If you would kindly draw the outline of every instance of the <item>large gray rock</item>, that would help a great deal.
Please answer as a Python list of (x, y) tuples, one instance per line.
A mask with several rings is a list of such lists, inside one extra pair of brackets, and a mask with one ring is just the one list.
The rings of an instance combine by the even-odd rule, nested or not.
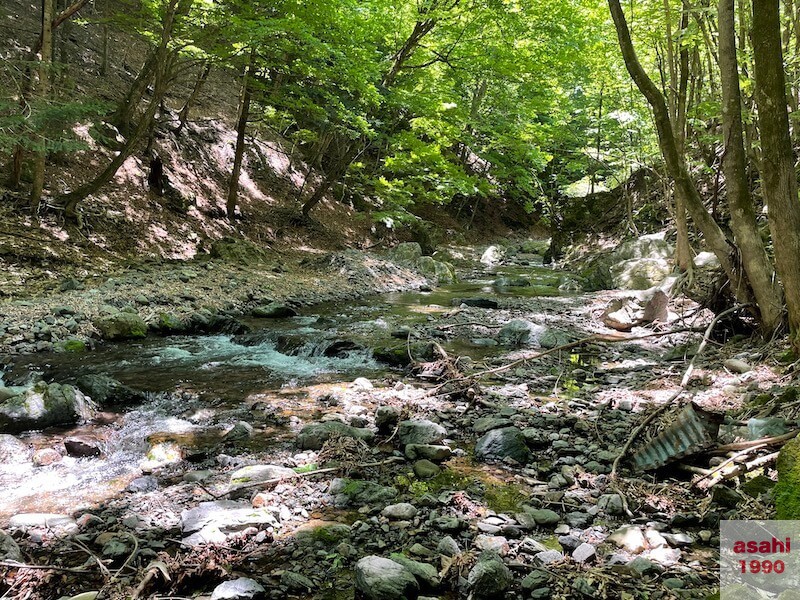
[(22, 554), (20, 549), (15, 540), (9, 535), (2, 531), (0, 531), (0, 560), (22, 561)]
[(440, 425), (428, 420), (407, 420), (399, 422), (398, 437), (402, 445), (415, 444), (421, 445), (430, 444), (438, 444), (446, 437), (447, 431)]
[[(526, 320), (520, 319), (515, 319), (505, 324), (500, 330), (497, 335), (497, 340), (502, 344), (514, 347), (518, 347), (526, 344), (531, 340), (533, 333), (537, 328), (534, 324)], [(539, 326), (538, 329), (544, 329)]]
[(304, 427), (299, 434), (297, 440), (297, 444), (300, 449), (317, 450), (321, 449), (325, 442), (334, 435), (338, 435), (360, 439), (370, 443), (376, 435), (371, 430), (363, 428), (356, 428), (337, 421), (325, 421), (327, 422), (312, 423)]
[(673, 268), (671, 262), (663, 258), (639, 258), (618, 262), (610, 267), (610, 271), (613, 285), (617, 288), (625, 290), (645, 290), (660, 284), (671, 275)]
[(252, 312), (253, 316), (259, 318), (265, 318), (272, 319), (285, 318), (297, 316), (297, 311), (285, 304), (277, 302), (272, 302), (265, 305), (254, 308)]
[(96, 403), (102, 406), (120, 404), (132, 404), (142, 402), (146, 400), (146, 394), (123, 384), (117, 380), (106, 375), (96, 374), (90, 374), (79, 377), (77, 380), (76, 385), (83, 393), (87, 395)]
[(481, 460), (496, 460), (500, 461), (506, 458), (511, 458), (520, 463), (525, 464), (530, 460), (530, 452), (526, 444), (522, 431), (515, 426), (491, 430), (478, 440), (475, 449), (476, 457)]
[(211, 600), (252, 600), (263, 597), (266, 591), (264, 587), (252, 579), (246, 578), (237, 578), (239, 579), (224, 582), (218, 585), (212, 593)]
[(448, 459), (452, 456), (452, 451), (450, 447), (445, 445), (419, 444), (408, 444), (405, 448), (405, 456), (411, 460), (424, 459), (434, 462), (441, 462)]
[(416, 242), (404, 242), (392, 249), (390, 253), (392, 260), (404, 263), (413, 263), (422, 257), (423, 252), (420, 244)]
[(29, 461), (31, 457), (31, 451), (25, 443), (11, 435), (7, 434), (0, 434), (0, 464), (16, 464), (25, 463)]
[(502, 598), (512, 583), (512, 574), (499, 556), (491, 552), (483, 552), (477, 563), (469, 573), (467, 581), (474, 598), (487, 600), (498, 598)]
[(419, 594), (419, 588), (416, 578), (407, 568), (392, 560), (376, 556), (367, 556), (357, 562), (355, 568), (355, 588), (368, 600), (415, 600)]
[(446, 262), (436, 260), (428, 256), (423, 256), (416, 261), (416, 267), (418, 271), (428, 279), (433, 281), (435, 285), (448, 285), (457, 282), (457, 276), (454, 267), (450, 264)]
[(402, 554), (396, 553), (391, 553), (390, 559), (404, 567), (415, 576), (419, 584), (424, 588), (433, 589), (438, 587), (441, 582), (437, 569), (431, 564), (415, 561)]
[(58, 425), (67, 425), (90, 420), (95, 414), (94, 406), (82, 392), (68, 385), (38, 383), (22, 395), (11, 398), (0, 404), (0, 431), (15, 433)]
[(267, 508), (254, 508), (248, 503), (223, 500), (204, 502), (194, 508), (181, 511), (181, 527), (183, 532), (193, 534), (183, 541), (191, 545), (198, 545), (208, 543), (220, 543), (225, 540), (226, 534), (240, 531), (251, 526), (263, 528), (279, 524), (273, 513)]
[(239, 469), (233, 472), (230, 477), (230, 481), (232, 485), (238, 485), (262, 482), (278, 479), (286, 479), (295, 477), (297, 475), (295, 471), (289, 468), (275, 465), (251, 465)]
[(118, 340), (140, 338), (146, 337), (147, 331), (147, 326), (143, 319), (136, 313), (126, 312), (119, 312), (114, 314), (100, 317), (93, 322), (94, 327), (97, 329), (103, 339), (110, 340)]
[(484, 252), (481, 257), (480, 262), (489, 267), (498, 266), (503, 260), (506, 252), (501, 248), (497, 246), (489, 246)]

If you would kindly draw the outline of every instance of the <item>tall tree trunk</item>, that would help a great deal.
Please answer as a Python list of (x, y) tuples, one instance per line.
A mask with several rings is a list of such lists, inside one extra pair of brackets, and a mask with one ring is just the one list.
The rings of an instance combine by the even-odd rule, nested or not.
[(229, 181), (226, 203), (226, 212), (228, 219), (233, 220), (238, 202), (239, 179), (242, 165), (245, 146), (245, 137), (249, 115), (251, 99), (251, 81), (255, 64), (256, 51), (254, 47), (251, 51), (249, 61), (243, 73), (239, 112), (236, 130), (237, 134), (233, 166)]
[[(39, 80), (35, 92), (42, 102), (46, 102), (49, 94), (49, 87), (51, 71), (53, 46), (53, 19), (55, 12), (55, 0), (42, 0), (42, 24), (41, 37), (42, 43), (41, 48), (38, 74)], [(46, 139), (44, 134), (37, 134), (37, 144), (39, 145), (34, 154), (32, 190), (29, 199), (34, 214), (38, 213), (44, 185), (46, 154)]]
[(763, 159), (761, 167), (762, 185), (769, 214), (769, 221), (774, 247), (776, 269), (783, 284), (788, 311), (791, 343), (795, 353), (800, 355), (800, 204), (798, 200), (798, 189), (789, 129), (780, 30), (779, 0), (753, 0), (752, 34), (755, 67), (756, 93)]
[(744, 270), (752, 288), (758, 306), (762, 328), (767, 335), (773, 332), (781, 325), (783, 306), (780, 288), (774, 278), (774, 272), (757, 228), (756, 216), (748, 184), (741, 111), (741, 98), (735, 36), (734, 0), (719, 0), (718, 8), (719, 26), (719, 51), (720, 77), (723, 101), (722, 106), (722, 117), (724, 144), (722, 164), (727, 188), (727, 194), (731, 217), (730, 224), (740, 251)]
[(159, 55), (158, 48), (153, 48), (148, 55), (140, 71), (134, 80), (126, 95), (120, 102), (110, 120), (119, 130), (126, 137), (131, 130), (133, 118), (137, 108), (155, 74)]
[[(653, 111), (660, 148), (669, 177), (673, 180), (676, 190), (683, 194), (687, 202), (687, 208), (695, 224), (703, 235), (709, 249), (715, 254), (727, 276), (733, 281), (736, 275), (731, 255), (731, 248), (723, 232), (707, 211), (689, 173), (686, 165), (678, 150), (668, 109), (663, 95), (644, 70), (639, 61), (633, 46), (625, 17), (619, 0), (608, 0), (609, 5), (626, 67), (634, 82), (649, 103)], [(738, 300), (750, 302), (748, 295)]]

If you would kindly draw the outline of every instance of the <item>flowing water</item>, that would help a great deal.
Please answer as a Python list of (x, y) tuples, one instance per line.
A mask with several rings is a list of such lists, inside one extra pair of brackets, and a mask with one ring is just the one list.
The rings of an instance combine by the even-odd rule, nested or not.
[[(140, 405), (101, 414), (102, 422), (68, 429), (56, 429), (22, 435), (21, 439), (35, 449), (54, 447), (67, 436), (87, 434), (102, 441), (103, 455), (97, 458), (66, 458), (47, 467), (34, 467), (30, 464), (0, 465), (0, 515), (2, 519), (19, 512), (60, 512), (91, 506), (121, 491), (139, 472), (139, 466), (146, 457), (154, 436), (159, 439), (194, 439), (195, 443), (213, 446), (236, 419), (235, 414), (256, 399), (277, 413), (274, 440), (291, 437), (280, 426), (291, 412), (309, 418), (315, 408), (307, 398), (307, 387), (351, 381), (358, 377), (376, 378), (386, 374), (389, 369), (372, 358), (371, 347), (404, 343), (390, 334), (436, 319), (437, 315), (453, 310), (454, 299), (470, 297), (501, 298), (508, 296), (530, 297), (559, 294), (560, 275), (542, 266), (524, 266), (483, 273), (473, 280), (427, 292), (406, 292), (374, 297), (344, 305), (319, 305), (291, 319), (249, 321), (250, 332), (240, 335), (177, 336), (106, 345), (91, 353), (38, 355), (20, 358), (3, 377), (8, 384), (20, 383), (42, 375), (46, 381), (69, 382), (84, 374), (105, 374), (133, 388), (147, 392), (148, 400)], [(477, 346), (464, 339), (445, 346), (459, 354), (479, 358), (503, 352), (502, 348)], [(530, 277), (532, 286), (499, 288), (492, 285), (496, 277)]]

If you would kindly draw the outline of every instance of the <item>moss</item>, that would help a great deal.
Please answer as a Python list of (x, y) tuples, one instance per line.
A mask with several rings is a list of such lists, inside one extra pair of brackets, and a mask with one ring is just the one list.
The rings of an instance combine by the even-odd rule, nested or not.
[(68, 339), (61, 343), (59, 347), (62, 351), (70, 353), (81, 353), (86, 352), (87, 348), (86, 344), (84, 341), (77, 339)]
[(522, 505), (529, 499), (516, 484), (505, 485), (488, 487), (484, 496), (484, 499), (488, 507), (498, 513), (513, 513), (520, 512)]
[(776, 518), (780, 520), (791, 520), (800, 519), (800, 438), (795, 438), (787, 443), (780, 452), (777, 463), (778, 477), (778, 482), (774, 490), (776, 509)]

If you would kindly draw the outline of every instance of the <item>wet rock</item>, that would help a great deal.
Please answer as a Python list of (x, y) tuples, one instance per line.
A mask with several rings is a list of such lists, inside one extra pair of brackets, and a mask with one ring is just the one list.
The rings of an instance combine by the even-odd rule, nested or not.
[(375, 435), (371, 430), (362, 428), (356, 428), (337, 421), (329, 421), (318, 423), (312, 423), (304, 427), (299, 434), (297, 440), (297, 444), (300, 449), (315, 450), (321, 449), (324, 444), (332, 435), (336, 435), (350, 437), (370, 442), (374, 439)]
[(94, 406), (82, 392), (68, 385), (38, 383), (22, 395), (11, 398), (0, 404), (0, 430), (12, 433), (58, 425), (67, 425), (91, 419), (94, 413)]
[(32, 459), (33, 464), (38, 467), (44, 467), (61, 461), (63, 457), (58, 451), (52, 448), (43, 448), (34, 452)]
[(474, 598), (487, 600), (497, 598), (501, 598), (511, 585), (513, 579), (510, 571), (497, 554), (489, 552), (483, 552), (476, 563), (469, 573), (467, 580), (467, 584)]
[(375, 413), (375, 425), (379, 432), (383, 434), (391, 433), (398, 423), (400, 415), (400, 410), (393, 406), (379, 406)]
[(519, 319), (515, 319), (505, 324), (500, 330), (497, 335), (497, 341), (502, 344), (512, 347), (519, 347), (526, 344), (530, 341), (537, 326), (525, 320)]
[(391, 553), (390, 559), (404, 567), (413, 574), (422, 588), (435, 589), (440, 585), (441, 581), (437, 570), (433, 565), (421, 562), (415, 561), (402, 554), (396, 553)]
[(226, 442), (244, 441), (249, 439), (253, 436), (254, 429), (252, 425), (244, 421), (238, 421), (229, 431), (225, 433), (224, 438)]
[(76, 382), (76, 386), (96, 403), (103, 406), (122, 404), (137, 404), (146, 401), (146, 394), (123, 384), (117, 380), (106, 375), (100, 375), (90, 374), (79, 377)]
[(405, 448), (405, 455), (409, 460), (424, 459), (433, 462), (441, 462), (448, 459), (452, 456), (452, 451), (450, 447), (443, 445), (421, 444), (408, 444)]
[(391, 505), (385, 507), (381, 513), (385, 517), (392, 520), (411, 520), (417, 515), (418, 509), (413, 505), (409, 503), (400, 503)]
[(100, 317), (93, 322), (94, 327), (97, 329), (103, 339), (108, 340), (119, 340), (139, 338), (145, 337), (147, 333), (147, 326), (143, 319), (136, 313), (126, 312), (116, 312), (118, 313)]
[(9, 434), (0, 434), (0, 464), (18, 464), (27, 463), (30, 458), (31, 452), (27, 444)]
[(519, 463), (524, 464), (530, 460), (530, 453), (521, 430), (515, 427), (507, 427), (491, 430), (479, 439), (475, 447), (476, 457), (480, 460), (496, 460), (500, 461), (506, 458), (511, 458)]
[(433, 478), (440, 474), (442, 470), (438, 465), (426, 459), (417, 460), (413, 465), (413, 471), (418, 478), (425, 480)]
[(19, 386), (13, 386), (7, 387), (3, 385), (1, 380), (0, 383), (0, 402), (4, 402), (9, 399), (24, 394), (31, 387)]
[(638, 527), (630, 525), (624, 525), (618, 529), (607, 538), (607, 541), (633, 554), (637, 554), (645, 549), (646, 543), (644, 535)]
[(475, 297), (473, 298), (457, 298), (452, 300), (451, 304), (454, 306), (463, 306), (488, 309), (499, 309), (499, 303), (495, 300), (488, 298)]
[(397, 496), (397, 488), (384, 486), (377, 483), (369, 481), (342, 479), (338, 478), (332, 481), (328, 491), (331, 494), (335, 496), (335, 504), (338, 506), (359, 505), (358, 506), (379, 504), (391, 500)]
[(224, 582), (218, 585), (214, 590), (211, 596), (211, 600), (254, 600), (264, 597), (266, 589), (253, 579), (245, 578), (238, 579)]
[(16, 541), (8, 534), (0, 530), (0, 560), (13, 561), (22, 561), (22, 553)]
[(298, 312), (288, 305), (277, 302), (270, 302), (272, 303), (257, 307), (252, 310), (252, 315), (257, 318), (275, 319), (292, 317), (297, 316)]
[(102, 452), (102, 443), (98, 440), (85, 436), (73, 436), (66, 438), (63, 442), (68, 455), (75, 457), (90, 457), (99, 456)]
[(428, 420), (406, 420), (399, 423), (398, 437), (402, 445), (415, 444), (421, 445), (430, 444), (436, 444), (442, 441), (448, 433), (441, 425)]
[(435, 284), (439, 286), (452, 284), (458, 281), (454, 267), (449, 263), (437, 260), (428, 256), (423, 256), (417, 260), (415, 266), (420, 273)]
[(275, 465), (251, 465), (239, 469), (233, 472), (230, 477), (230, 481), (231, 485), (238, 485), (261, 482), (279, 479), (287, 479), (296, 477), (297, 475), (295, 471), (289, 468)]
[(376, 556), (368, 556), (361, 559), (355, 564), (355, 588), (368, 600), (415, 600), (419, 593), (419, 586), (415, 577), (407, 568), (392, 560)]

